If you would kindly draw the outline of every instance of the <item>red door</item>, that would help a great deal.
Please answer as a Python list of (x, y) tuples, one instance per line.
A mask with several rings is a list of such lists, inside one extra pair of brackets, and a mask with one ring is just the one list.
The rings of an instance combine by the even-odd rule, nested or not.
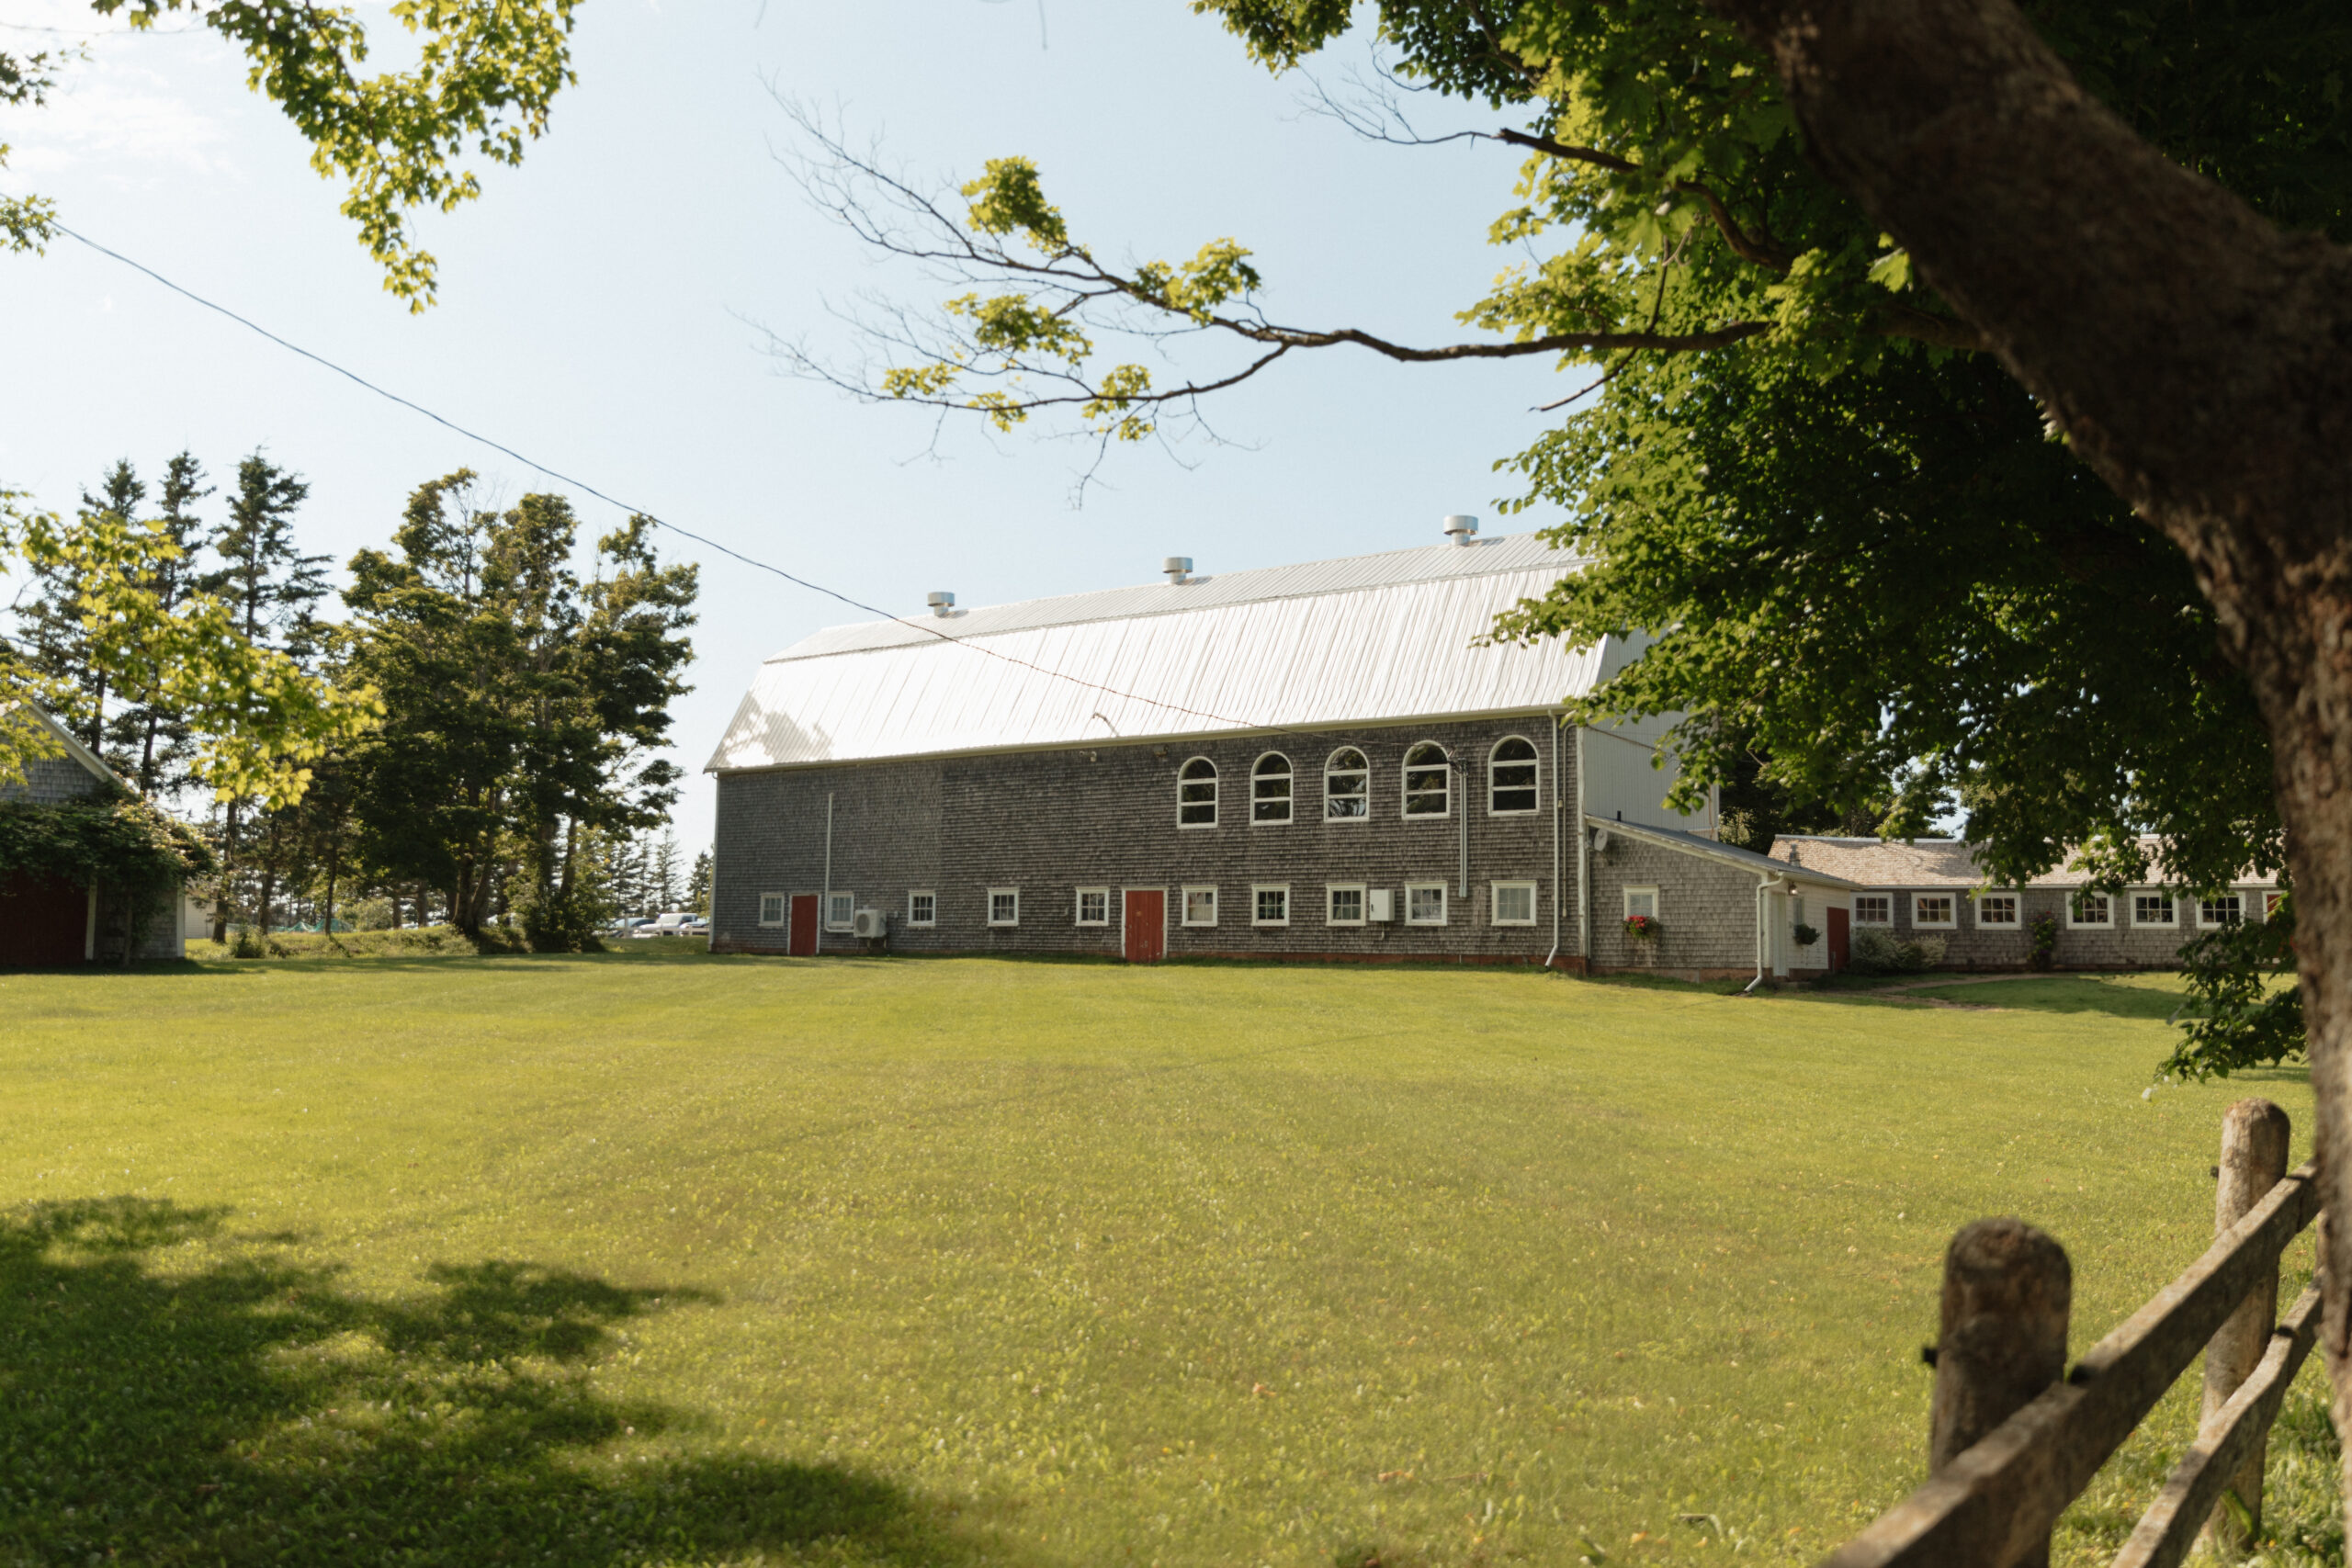
[(58, 878), (20, 873), (0, 879), (0, 965), (57, 965), (77, 964), (85, 961), (88, 915), (87, 892)]
[(819, 896), (812, 894), (798, 894), (791, 898), (788, 949), (789, 955), (812, 956), (818, 953), (818, 933)]
[(1155, 962), (1163, 957), (1165, 946), (1165, 894), (1163, 890), (1130, 890), (1125, 892), (1123, 918), (1123, 954), (1128, 962), (1141, 963)]
[(1843, 908), (1832, 907), (1827, 909), (1828, 971), (1832, 974), (1842, 972), (1849, 966), (1850, 952), (1849, 912)]

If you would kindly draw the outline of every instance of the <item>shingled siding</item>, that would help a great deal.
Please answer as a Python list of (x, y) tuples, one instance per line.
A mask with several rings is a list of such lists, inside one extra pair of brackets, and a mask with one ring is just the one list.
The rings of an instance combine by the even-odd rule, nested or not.
[[(1607, 848), (1591, 858), (1594, 969), (1645, 969), (1691, 978), (1753, 973), (1756, 963), (1755, 928), (1758, 877), (1720, 862), (1614, 833)], [(1651, 943), (1630, 938), (1623, 928), (1624, 887), (1657, 886), (1662, 934)]]
[[(823, 887), (826, 795), (833, 795), (832, 887), (893, 917), (890, 948), (902, 952), (1119, 953), (1121, 893), (1124, 888), (1165, 888), (1168, 897), (1167, 955), (1426, 957), (1541, 961), (1552, 947), (1553, 752), (1547, 716), (1332, 732), (1313, 739), (1256, 737), (1161, 746), (1111, 743), (1087, 749), (721, 774), (718, 778), (713, 948), (733, 951), (783, 951), (788, 929), (758, 925), (760, 895), (813, 893)], [(1401, 817), (1403, 755), (1420, 740), (1435, 740), (1468, 761), (1471, 897), (1460, 897), (1457, 819)], [(1507, 735), (1523, 735), (1540, 750), (1542, 809), (1531, 816), (1492, 817), (1487, 810), (1487, 761), (1492, 746)], [(1322, 820), (1323, 764), (1342, 745), (1363, 750), (1372, 768), (1370, 817), (1351, 822)], [(1267, 750), (1281, 750), (1294, 765), (1295, 820), (1287, 825), (1250, 825), (1250, 769)], [(1219, 769), (1219, 825), (1206, 829), (1178, 827), (1178, 769), (1193, 756), (1207, 756)], [(1334, 927), (1325, 923), (1327, 884), (1360, 883), (1395, 894), (1396, 919), (1385, 925)], [(1491, 883), (1503, 880), (1536, 883), (1534, 926), (1493, 925)], [(1448, 919), (1442, 927), (1405, 923), (1407, 881), (1445, 883)], [(1291, 919), (1285, 927), (1252, 923), (1255, 884), (1288, 884)], [(1218, 888), (1218, 923), (1211, 929), (1182, 925), (1182, 889), (1190, 885)], [(1077, 887), (1111, 888), (1111, 923), (1099, 928), (1075, 925)], [(987, 925), (988, 891), (1010, 886), (1021, 892), (1018, 928)], [(929, 931), (906, 924), (910, 890), (934, 892), (938, 924)], [(826, 932), (829, 950), (853, 949), (852, 938)], [(1562, 922), (1563, 953), (1573, 954), (1573, 921)], [(1574, 839), (1562, 845), (1572, 886)]]
[(89, 796), (104, 786), (88, 770), (71, 757), (28, 759), (25, 764), (25, 783), (0, 784), (0, 801), (28, 801), (42, 805), (51, 805)]
[[(1958, 969), (2017, 969), (2028, 966), (2033, 922), (2046, 916), (2059, 920), (2058, 942), (2052, 962), (2056, 968), (2164, 968), (2177, 965), (2182, 943), (2200, 934), (2196, 900), (2176, 896), (2173, 925), (2143, 925), (2132, 922), (2132, 897), (2150, 889), (2129, 889), (2110, 899), (2113, 924), (2107, 928), (2069, 926), (2064, 909), (2070, 890), (2053, 887), (2027, 888), (2020, 896), (2020, 920), (2016, 927), (1979, 925), (1974, 899), (1962, 886), (1905, 889), (1870, 889), (1894, 897), (1894, 931), (1899, 938), (1942, 937), (1947, 947), (1941, 967)], [(1918, 895), (1952, 897), (1956, 925), (1951, 929), (1917, 926), (1913, 919)], [(2248, 919), (2261, 919), (2265, 887), (2240, 888), (2241, 907)]]

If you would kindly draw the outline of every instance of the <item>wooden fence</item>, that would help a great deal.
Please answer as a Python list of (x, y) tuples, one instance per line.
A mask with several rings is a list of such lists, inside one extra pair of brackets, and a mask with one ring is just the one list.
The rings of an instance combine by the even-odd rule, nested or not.
[[(2056, 1519), (2201, 1351), (2207, 1355), (2202, 1420), (2196, 1438), (2115, 1561), (2114, 1568), (2174, 1568), (2207, 1529), (2229, 1539), (2258, 1530), (2264, 1460), (2269, 1428), (2320, 1328), (2320, 1291), (2316, 1278), (2282, 1320), (2276, 1317), (2279, 1255), (2320, 1211), (2314, 1164), (2286, 1172), (2289, 1118), (2276, 1104), (2251, 1099), (2233, 1105), (2224, 1121), (2213, 1247), (2064, 1371), (2071, 1272), (2064, 1249), (2048, 1235), (2017, 1220), (1983, 1220), (1958, 1232), (1947, 1253), (1939, 1344), (1927, 1353), (1935, 1369), (1928, 1482), (1826, 1560), (1821, 1568), (2042, 1568)], [(2239, 1508), (2223, 1506), (2223, 1490), (2233, 1492)]]

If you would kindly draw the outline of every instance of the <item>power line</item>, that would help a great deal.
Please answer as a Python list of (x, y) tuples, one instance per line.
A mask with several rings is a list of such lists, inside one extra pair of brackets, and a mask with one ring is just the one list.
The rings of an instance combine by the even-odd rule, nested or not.
[(744, 564), (855, 609), (952, 644), (1094, 692), (1226, 726), (1317, 740), (1329, 739), (1329, 732), (1311, 732), (1222, 715), (1091, 682), (942, 631), (920, 621), (899, 616), (757, 558), (664, 519), (648, 509), (633, 506), (584, 481), (550, 468), (509, 446), (458, 423), (273, 332), (232, 310), (191, 290), (141, 263), (52, 220), (48, 227), (96, 252), (130, 267), (180, 296), (339, 376), (375, 395), (407, 409), (467, 439), (488, 447), (533, 470)]

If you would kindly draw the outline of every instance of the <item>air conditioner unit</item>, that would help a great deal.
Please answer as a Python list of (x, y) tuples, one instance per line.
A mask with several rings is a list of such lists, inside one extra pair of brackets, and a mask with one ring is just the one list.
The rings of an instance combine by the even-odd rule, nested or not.
[(862, 939), (876, 939), (887, 936), (887, 918), (881, 911), (869, 908), (855, 910), (853, 916), (851, 932), (854, 937)]
[(1393, 892), (1388, 889), (1373, 889), (1367, 891), (1365, 897), (1365, 918), (1370, 922), (1390, 922), (1394, 920)]

